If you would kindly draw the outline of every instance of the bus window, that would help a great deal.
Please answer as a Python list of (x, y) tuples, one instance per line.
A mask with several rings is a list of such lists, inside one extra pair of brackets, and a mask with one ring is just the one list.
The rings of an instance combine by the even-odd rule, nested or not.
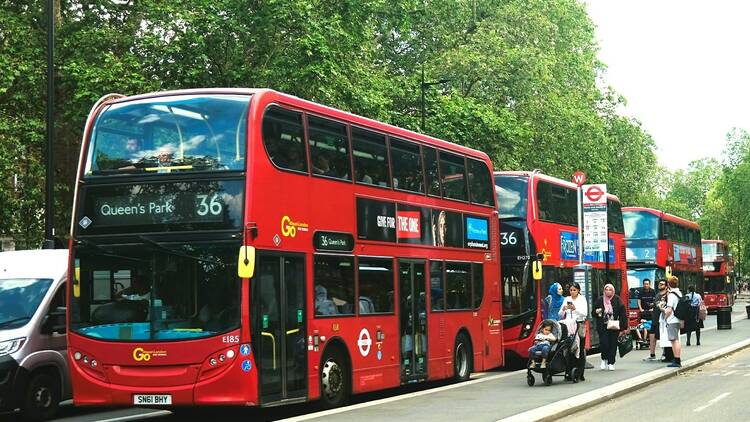
[(630, 211), (623, 214), (623, 219), (625, 235), (625, 239), (659, 239), (659, 217), (649, 212)]
[(541, 220), (562, 224), (571, 225), (577, 225), (577, 194), (575, 190), (543, 181), (539, 181), (537, 189), (539, 216)]
[(272, 162), (280, 168), (297, 171), (307, 172), (307, 156), (305, 148), (301, 113), (283, 109), (275, 106), (270, 106), (263, 116), (263, 139), (266, 151)]
[(316, 316), (341, 315), (354, 315), (354, 290), (353, 257), (327, 256), (315, 256), (314, 265), (314, 280), (315, 312)]
[(465, 171), (465, 162), (464, 157), (440, 151), (440, 168), (442, 179), (443, 197), (453, 199), (466, 201), (468, 200)]
[(386, 313), (390, 313), (394, 312), (393, 262), (387, 259), (360, 258), (358, 268), (359, 296), (358, 304), (359, 314)]
[(484, 281), (483, 264), (478, 264), (474, 263), (476, 264), (472, 264), (472, 272), (473, 294), (473, 308), (478, 309), (481, 305), (483, 300), (484, 290)]
[(611, 232), (620, 233), (624, 232), (622, 211), (621, 210), (621, 205), (618, 201), (608, 200), (607, 214), (608, 230)]
[(471, 202), (482, 205), (492, 206), (493, 185), (489, 170), (484, 162), (472, 159), (468, 159), (468, 173), (469, 189), (471, 196)]
[(391, 137), (390, 141), (393, 178), (393, 186), (400, 190), (404, 190), (413, 192), (424, 193), (423, 178), (420, 149), (419, 145)]
[(527, 216), (528, 177), (519, 176), (495, 176), (495, 188), (497, 204), (499, 211), (499, 218), (520, 218), (525, 220)]
[(468, 309), (472, 307), (471, 298), (471, 269), (470, 264), (465, 263), (447, 262), (445, 274), (446, 297), (447, 309), (453, 310), (460, 309)]
[(385, 187), (390, 187), (389, 169), (385, 136), (377, 133), (357, 128), (352, 128), (352, 144), (354, 160), (355, 179), (357, 183), (367, 184)]
[(443, 277), (443, 262), (439, 261), (431, 261), (430, 266), (430, 284), (431, 306), (431, 311), (440, 311), (445, 310), (445, 301)]
[(313, 116), (308, 116), (309, 142), (313, 174), (347, 180), (351, 178), (350, 166), (349, 147), (346, 126), (342, 124)]
[(423, 149), (423, 155), (424, 159), (427, 188), (428, 195), (436, 196), (440, 196), (440, 181), (438, 168), (437, 153), (436, 149), (424, 146)]
[(503, 313), (504, 318), (508, 318), (522, 314), (536, 309), (534, 300), (536, 296), (534, 291), (535, 283), (528, 274), (524, 276), (525, 265), (502, 265)]

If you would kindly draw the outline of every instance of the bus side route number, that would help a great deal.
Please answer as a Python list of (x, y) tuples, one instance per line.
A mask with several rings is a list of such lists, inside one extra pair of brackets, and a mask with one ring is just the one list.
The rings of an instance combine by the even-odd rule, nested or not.
[(147, 395), (137, 394), (133, 396), (133, 405), (172, 405), (172, 400), (171, 395)]

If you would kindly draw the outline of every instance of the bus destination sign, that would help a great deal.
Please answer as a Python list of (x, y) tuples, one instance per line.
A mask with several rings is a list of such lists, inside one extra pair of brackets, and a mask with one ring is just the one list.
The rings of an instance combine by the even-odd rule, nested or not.
[(354, 239), (353, 235), (348, 233), (334, 232), (316, 231), (313, 238), (313, 244), (315, 249), (319, 251), (351, 252), (354, 247)]

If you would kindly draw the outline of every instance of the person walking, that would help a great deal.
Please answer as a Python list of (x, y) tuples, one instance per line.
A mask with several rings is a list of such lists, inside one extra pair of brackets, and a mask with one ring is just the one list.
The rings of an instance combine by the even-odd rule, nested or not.
[[(643, 361), (652, 361), (654, 362), (659, 360), (655, 354), (657, 344), (660, 339), (660, 317), (661, 311), (657, 304), (662, 301), (667, 291), (667, 280), (662, 278), (658, 281), (656, 294), (654, 298), (654, 305), (652, 309), (652, 329), (649, 333), (649, 346), (650, 356)], [(669, 356), (669, 361), (671, 361), (673, 357)], [(670, 352), (671, 354), (671, 347)]]
[(694, 330), (696, 337), (696, 345), (700, 345), (700, 329), (704, 327), (703, 320), (699, 319), (698, 312), (702, 299), (701, 295), (695, 292), (695, 286), (691, 284), (688, 288), (688, 292), (687, 296), (691, 301), (690, 315), (685, 322), (685, 327), (687, 339), (686, 346), (691, 346), (691, 334)]
[(668, 290), (666, 295), (659, 305), (661, 310), (660, 321), (660, 330), (661, 344), (665, 347), (671, 346), (673, 357), (672, 361), (667, 367), (681, 367), (681, 346), (679, 338), (680, 330), (680, 320), (675, 316), (674, 312), (682, 296), (678, 286), (679, 279), (675, 276), (672, 276), (667, 279)]
[(548, 295), (544, 300), (547, 312), (543, 315), (543, 319), (551, 319), (556, 321), (560, 319), (559, 317), (564, 298), (562, 294), (563, 292), (562, 286), (556, 282), (551, 285), (548, 291), (549, 293)]
[(606, 284), (602, 295), (594, 302), (594, 316), (596, 320), (596, 328), (599, 336), (601, 356), (601, 369), (613, 371), (617, 353), (617, 340), (621, 332), (626, 332), (629, 328), (627, 315), (625, 307), (620, 297), (615, 294), (615, 287), (611, 284)]
[(576, 368), (580, 381), (585, 381), (584, 372), (586, 360), (585, 343), (585, 322), (588, 316), (588, 304), (586, 298), (580, 294), (581, 288), (579, 283), (573, 282), (569, 288), (570, 296), (565, 297), (559, 313), (561, 319), (567, 310), (571, 312), (571, 316), (575, 319), (577, 327), (577, 333), (579, 341), (579, 356), (576, 364)]

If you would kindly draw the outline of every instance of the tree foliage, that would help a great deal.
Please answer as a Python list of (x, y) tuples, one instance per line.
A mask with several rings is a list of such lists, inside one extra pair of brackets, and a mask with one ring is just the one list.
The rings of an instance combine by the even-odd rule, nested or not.
[[(606, 183), (629, 206), (655, 197), (656, 163), (654, 143), (637, 120), (616, 113), (625, 100), (605, 86), (605, 66), (598, 61), (594, 28), (583, 3), (575, 0), (388, 0), (277, 0), (261, 1), (231, 0), (58, 0), (56, 67), (56, 157), (58, 210), (56, 224), (59, 233), (67, 232), (75, 171), (85, 118), (97, 98), (114, 91), (128, 95), (161, 90), (203, 87), (268, 87), (476, 148), (488, 153), (498, 169), (535, 169), (566, 179), (576, 170), (586, 171), (590, 181)], [(2, 233), (34, 242), (41, 238), (41, 222), (45, 104), (45, 26), (42, 5), (30, 0), (0, 0), (0, 66), (11, 71), (0, 74), (0, 180), (12, 180), (19, 174), (20, 182), (0, 185)], [(420, 128), (422, 75), (428, 83), (447, 78), (448, 83), (426, 86), (426, 128)]]

